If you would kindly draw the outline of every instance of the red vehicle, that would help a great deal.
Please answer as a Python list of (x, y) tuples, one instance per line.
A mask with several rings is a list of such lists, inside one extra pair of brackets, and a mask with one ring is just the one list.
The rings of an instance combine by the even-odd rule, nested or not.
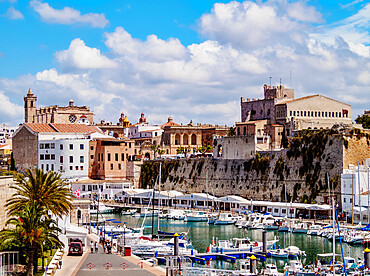
[(83, 252), (83, 247), (81, 242), (72, 242), (69, 244), (69, 248), (68, 255), (77, 255), (82, 256)]

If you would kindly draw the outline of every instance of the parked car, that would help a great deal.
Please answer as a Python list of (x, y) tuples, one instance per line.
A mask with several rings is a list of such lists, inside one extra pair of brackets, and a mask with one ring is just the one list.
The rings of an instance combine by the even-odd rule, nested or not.
[(81, 242), (72, 242), (69, 244), (69, 248), (68, 255), (77, 255), (82, 256), (83, 252), (83, 247)]

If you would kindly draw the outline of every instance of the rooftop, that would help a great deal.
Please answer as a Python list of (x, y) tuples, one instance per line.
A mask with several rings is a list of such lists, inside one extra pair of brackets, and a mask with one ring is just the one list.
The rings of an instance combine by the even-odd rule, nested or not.
[(43, 123), (25, 123), (24, 125), (33, 131), (39, 133), (93, 133), (95, 132), (102, 133), (102, 132), (98, 127), (94, 126), (90, 126), (83, 124), (65, 124)]

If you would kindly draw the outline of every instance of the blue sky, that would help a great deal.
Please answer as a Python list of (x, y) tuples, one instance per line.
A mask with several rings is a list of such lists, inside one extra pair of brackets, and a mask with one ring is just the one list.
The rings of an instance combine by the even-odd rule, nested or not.
[(272, 77), (273, 83), (277, 83), (281, 77), (287, 87), (290, 83), (290, 71), (293, 77), (291, 85), (296, 91), (296, 97), (319, 93), (352, 104), (352, 118), (370, 108), (370, 91), (369, 34), (370, 4), (366, 1), (286, 1), (282, 0), (260, 1), (157, 1), (150, 0), (110, 1), (33, 1), (0, 0), (0, 26), (2, 38), (0, 44), (0, 98), (7, 108), (0, 110), (0, 121), (14, 125), (23, 121), (23, 97), (29, 87), (38, 95), (38, 106), (49, 105), (66, 105), (70, 97), (76, 104), (89, 106), (95, 111), (95, 122), (101, 119), (116, 122), (121, 112), (127, 114), (134, 123), (143, 111), (152, 123), (162, 124), (171, 114), (178, 123), (196, 122), (226, 124), (230, 125), (239, 120), (239, 101), (241, 96), (253, 98), (262, 97), (262, 86)]

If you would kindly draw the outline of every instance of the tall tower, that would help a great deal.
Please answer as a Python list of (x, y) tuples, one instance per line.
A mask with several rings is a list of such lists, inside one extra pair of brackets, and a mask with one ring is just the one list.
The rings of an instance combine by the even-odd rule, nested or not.
[(25, 123), (32, 123), (34, 122), (33, 119), (36, 112), (36, 105), (37, 97), (32, 93), (31, 89), (29, 89), (27, 94), (24, 98), (25, 106), (24, 104), (25, 116)]

